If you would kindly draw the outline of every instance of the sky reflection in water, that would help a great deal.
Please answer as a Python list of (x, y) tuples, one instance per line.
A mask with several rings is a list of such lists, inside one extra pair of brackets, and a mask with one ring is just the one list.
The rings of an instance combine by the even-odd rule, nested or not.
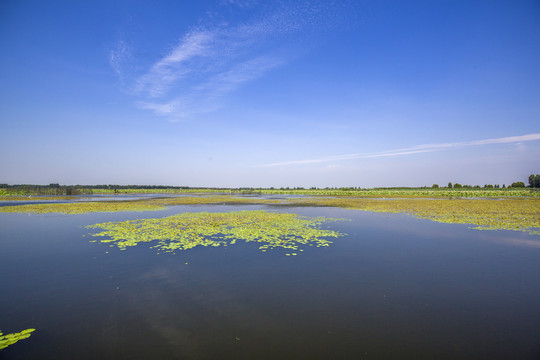
[(186, 211), (220, 212), (271, 208), (263, 206), (176, 206), (166, 210), (143, 213), (105, 213), (77, 215), (44, 215), (2, 214), (0, 218), (2, 233), (0, 263), (3, 285), (0, 303), (3, 333), (31, 327), (38, 328), (32, 337), (4, 350), (2, 356), (6, 359), (61, 359), (226, 358), (454, 358), (473, 359), (534, 358), (538, 353), (540, 326), (540, 274), (539, 247), (526, 245), (538, 242), (538, 237), (521, 232), (472, 230), (463, 225), (442, 224), (395, 214), (381, 214), (331, 208), (285, 208), (280, 211), (315, 217), (347, 218), (352, 221), (324, 223), (321, 228), (348, 234), (324, 248), (308, 248), (298, 256), (285, 256), (286, 248), (260, 252), (258, 244), (240, 242), (228, 247), (198, 247), (173, 254), (157, 254), (146, 246), (137, 246), (124, 251), (99, 243), (90, 243), (84, 226), (101, 222), (167, 216)]

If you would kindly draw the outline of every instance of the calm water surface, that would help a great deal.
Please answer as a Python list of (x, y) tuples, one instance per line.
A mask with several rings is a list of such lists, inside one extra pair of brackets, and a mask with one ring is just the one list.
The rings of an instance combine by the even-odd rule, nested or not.
[[(32, 336), (0, 352), (0, 359), (337, 359), (535, 359), (540, 358), (540, 237), (517, 232), (472, 230), (463, 225), (441, 224), (400, 215), (327, 208), (283, 208), (259, 206), (176, 206), (164, 211), (60, 215), (0, 214), (0, 329), (7, 333), (32, 327), (38, 329)], [(101, 222), (166, 216), (186, 211), (236, 211), (242, 209), (292, 212), (308, 216), (347, 218), (351, 221), (325, 223), (322, 227), (347, 233), (327, 248), (307, 248), (297, 256), (285, 256), (286, 250), (260, 251), (257, 244), (240, 242), (228, 247), (201, 247), (173, 254), (158, 254), (147, 246), (139, 246), (122, 251), (100, 243), (90, 243), (84, 226)]]

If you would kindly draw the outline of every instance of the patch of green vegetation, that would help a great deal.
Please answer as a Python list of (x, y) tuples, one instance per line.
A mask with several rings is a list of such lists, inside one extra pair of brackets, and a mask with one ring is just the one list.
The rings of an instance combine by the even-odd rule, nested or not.
[(375, 198), (474, 198), (523, 197), (540, 196), (540, 192), (526, 188), (521, 189), (509, 188), (493, 188), (489, 189), (479, 188), (390, 188), (377, 189), (331, 189), (297, 190), (293, 189), (289, 190), (264, 190), (263, 192), (267, 194), (283, 194), (315, 196), (337, 196)]
[(163, 206), (180, 205), (188, 205), (211, 204), (278, 204), (282, 202), (278, 200), (263, 199), (248, 197), (240, 197), (228, 195), (207, 195), (205, 196), (181, 196), (148, 200), (149, 203), (154, 204), (158, 204)]
[(162, 218), (146, 219), (119, 222), (99, 223), (88, 227), (104, 230), (91, 236), (107, 237), (100, 242), (107, 243), (112, 243), (122, 250), (146, 242), (158, 242), (152, 247), (160, 251), (173, 252), (177, 250), (185, 250), (198, 246), (225, 246), (235, 244), (238, 240), (261, 243), (260, 249), (264, 251), (278, 247), (297, 251), (300, 245), (317, 246), (315, 247), (328, 246), (331, 242), (325, 238), (331, 237), (335, 238), (344, 235), (335, 231), (319, 229), (320, 224), (325, 221), (336, 220), (328, 218), (305, 218), (296, 214), (284, 213), (276, 213), (259, 210), (257, 211), (243, 211), (223, 213), (191, 212)]
[(79, 185), (73, 186), (63, 186), (58, 184), (40, 185), (14, 185), (0, 184), (0, 196), (4, 196), (17, 195), (21, 196), (36, 195), (57, 195), (55, 196), (67, 195), (68, 196), (73, 195), (92, 194), (92, 189), (84, 188)]
[(121, 187), (116, 189), (98, 188), (92, 189), (94, 194), (191, 194), (228, 193), (232, 190), (228, 189), (220, 189), (198, 188), (125, 188)]
[(76, 198), (77, 197), (69, 196), (6, 196), (1, 198), (1, 201), (47, 201), (68, 200), (75, 200)]
[[(52, 213), (75, 214), (80, 214), (92, 212), (108, 212), (131, 211), (145, 211), (164, 210), (167, 206), (180, 205), (224, 204), (276, 204), (281, 202), (277, 200), (272, 200), (224, 195), (214, 195), (212, 196), (182, 196), (167, 198), (148, 199), (131, 201), (97, 201), (65, 203), (37, 204), (32, 204), (0, 207), (0, 212), (25, 213), (39, 214)], [(28, 198), (19, 198), (16, 200), (28, 200)], [(42, 200), (49, 200), (52, 198), (38, 198)]]
[(0, 207), (0, 212), (19, 213), (42, 214), (51, 213), (74, 214), (80, 214), (92, 212), (109, 212), (132, 211), (152, 211), (165, 209), (165, 207), (160, 205), (147, 203), (140, 201), (115, 201), (111, 202), (87, 202), (65, 203), (39, 204), (35, 204), (8, 206)]
[(30, 337), (32, 332), (36, 330), (34, 329), (27, 329), (18, 333), (14, 333), (5, 335), (0, 331), (0, 350), (1, 350), (9, 346), (14, 344), (20, 340), (22, 340)]
[[(50, 213), (79, 214), (91, 212), (144, 211), (161, 210), (173, 205), (224, 204), (260, 204), (302, 206), (328, 206), (370, 211), (404, 213), (438, 222), (470, 224), (479, 229), (499, 229), (525, 231), (534, 234), (540, 234), (540, 197), (491, 197), (469, 196), (471, 198), (434, 196), (432, 192), (441, 191), (428, 189), (424, 193), (410, 192), (414, 195), (406, 198), (402, 192), (393, 193), (389, 191), (378, 193), (374, 190), (369, 192), (370, 196), (333, 196), (323, 197), (319, 196), (291, 198), (284, 200), (276, 200), (209, 193), (205, 196), (181, 196), (130, 201), (79, 202), (8, 206), (0, 207), (0, 212), (35, 213), (35, 214)], [(443, 193), (451, 194), (471, 195), (467, 192), (453, 189), (445, 189)], [(478, 190), (478, 194), (491, 194), (490, 190)], [(495, 189), (494, 193), (510, 190), (504, 189)]]
[(293, 203), (316, 206), (328, 206), (377, 212), (407, 213), (417, 217), (444, 223), (451, 223), (470, 224), (481, 230), (497, 230), (502, 229), (528, 232), (534, 234), (540, 235), (540, 199), (534, 198), (471, 199), (425, 199), (419, 198), (401, 199), (397, 198), (385, 200), (381, 199), (351, 198), (336, 198), (297, 198), (289, 200)]
[(540, 197), (540, 191), (530, 188), (485, 188), (467, 187), (463, 186), (458, 188), (445, 188), (441, 187), (433, 188), (375, 188), (371, 189), (351, 188), (305, 189), (299, 188), (292, 188), (270, 189), (266, 188), (234, 189), (213, 189), (205, 188), (201, 189), (193, 188), (186, 189), (180, 188), (158, 189), (122, 189), (118, 191), (111, 189), (93, 189), (94, 193), (108, 194), (117, 192), (134, 194), (139, 193), (157, 193), (180, 194), (239, 194), (283, 194), (317, 196), (343, 196), (366, 197), (418, 197), (423, 198), (458, 197), (462, 198), (493, 197), (521, 197), (525, 196)]

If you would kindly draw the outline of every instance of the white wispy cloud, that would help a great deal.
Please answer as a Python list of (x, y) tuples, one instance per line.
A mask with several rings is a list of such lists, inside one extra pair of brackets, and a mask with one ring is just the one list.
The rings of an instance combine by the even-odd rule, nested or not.
[(142, 108), (153, 110), (156, 114), (174, 117), (181, 117), (214, 110), (220, 106), (219, 100), (244, 84), (258, 79), (274, 68), (285, 63), (285, 59), (271, 54), (260, 54), (260, 43), (275, 30), (267, 22), (229, 28), (195, 30), (184, 36), (171, 52), (152, 66), (147, 73), (136, 80), (135, 93), (144, 98), (139, 103)]
[[(136, 64), (126, 62), (127, 57), (131, 61), (137, 61), (135, 54), (145, 53), (144, 49), (136, 49), (130, 46), (124, 41), (118, 41), (109, 54), (109, 61), (113, 70), (121, 79), (126, 88), (127, 92), (137, 97), (136, 103), (139, 107), (167, 117), (171, 120), (217, 109), (224, 105), (226, 96), (245, 84), (255, 81), (274, 69), (288, 63), (298, 55), (303, 47), (298, 46), (298, 40), (304, 32), (313, 35), (313, 29), (324, 29), (332, 15), (332, 7), (323, 2), (306, 3), (278, 2), (274, 5), (264, 2), (249, 0), (223, 0), (218, 8), (208, 12), (208, 18), (200, 20), (198, 25), (184, 34), (180, 34), (178, 41), (161, 57), (149, 64), (143, 59)], [(253, 18), (238, 22), (230, 22), (226, 20), (227, 14), (233, 14), (238, 10), (242, 15), (253, 14)]]
[(489, 139), (464, 142), (445, 143), (439, 144), (432, 144), (418, 145), (417, 148), (429, 148), (434, 149), (445, 148), (458, 147), (480, 145), (498, 144), (523, 142), (540, 140), (540, 133), (534, 133), (525, 135), (508, 137)]
[(426, 144), (418, 145), (408, 148), (398, 149), (381, 152), (371, 153), (362, 153), (338, 155), (334, 156), (329, 156), (312, 159), (297, 160), (271, 163), (260, 165), (262, 167), (286, 166), (333, 162), (348, 160), (402, 156), (443, 150), (447, 149), (474, 146), (490, 145), (495, 144), (508, 144), (512, 143), (521, 144), (525, 142), (540, 140), (540, 133), (534, 133), (519, 136), (515, 136), (462, 142), (458, 142), (434, 144)]
[(136, 81), (135, 93), (142, 93), (152, 98), (157, 98), (166, 94), (172, 85), (197, 70), (195, 65), (198, 57), (200, 61), (211, 57), (215, 51), (212, 47), (212, 41), (217, 35), (208, 31), (193, 31), (185, 36), (171, 52), (152, 66), (147, 73), (142, 76)]
[(131, 56), (131, 50), (128, 44), (123, 40), (121, 39), (116, 42), (114, 46), (109, 52), (109, 63), (114, 72), (120, 77), (124, 76), (123, 75), (123, 70), (125, 61)]
[(282, 64), (283, 60), (279, 58), (265, 57), (260, 57), (243, 62), (226, 71), (217, 74), (196, 85), (192, 85), (189, 90), (178, 96), (164, 102), (156, 101), (143, 101), (139, 102), (140, 108), (152, 110), (157, 114), (182, 117), (197, 113), (202, 113), (212, 111), (219, 107), (219, 99), (229, 93), (235, 90), (243, 84), (254, 80), (262, 76), (270, 70)]
[[(127, 91), (139, 98), (136, 102), (140, 108), (150, 110), (156, 114), (166, 116), (172, 119), (180, 118), (217, 109), (222, 106), (226, 95), (236, 90), (245, 84), (256, 80), (264, 76), (270, 71), (288, 62), (294, 57), (293, 42), (286, 36), (298, 30), (302, 18), (289, 11), (272, 13), (262, 18), (233, 25), (218, 21), (219, 25), (198, 26), (180, 37), (179, 41), (162, 57), (148, 66), (145, 71), (132, 74), (132, 84)], [(120, 77), (124, 77), (123, 61), (132, 51), (124, 41), (118, 41), (109, 54), (109, 61), (112, 68)], [(288, 46), (290, 51), (284, 50)]]
[(258, 1), (250, 0), (221, 0), (220, 3), (220, 5), (225, 6), (233, 5), (241, 8), (245, 8), (250, 7), (256, 5)]

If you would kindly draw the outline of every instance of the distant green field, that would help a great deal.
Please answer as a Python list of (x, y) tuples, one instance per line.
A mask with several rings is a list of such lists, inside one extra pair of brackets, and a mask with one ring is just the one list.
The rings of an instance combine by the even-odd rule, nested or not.
[(370, 189), (352, 188), (329, 188), (322, 189), (284, 188), (277, 189), (271, 188), (242, 188), (238, 189), (224, 188), (146, 188), (139, 187), (135, 188), (112, 188), (104, 189), (79, 186), (63, 186), (59, 188), (50, 188), (43, 186), (29, 187), (18, 187), (0, 188), (0, 196), (28, 196), (45, 195), (52, 196), (94, 194), (203, 194), (280, 194), (317, 196), (343, 196), (366, 197), (406, 197), (435, 198), (444, 197), (448, 198), (507, 197), (521, 197), (540, 196), (540, 189), (522, 188), (428, 188), (374, 188)]
[[(284, 194), (297, 195), (320, 196), (344, 196), (367, 197), (414, 197), (427, 198), (452, 197), (465, 198), (488, 197), (519, 197), (540, 196), (540, 191), (528, 188), (500, 188), (496, 189), (490, 188), (486, 189), (482, 188), (462, 188), (458, 189), (448, 188), (389, 188), (357, 189), (353, 190), (349, 189), (196, 189), (126, 189), (118, 190), (119, 193), (163, 193), (180, 194), (209, 193), (242, 194), (258, 193), (259, 194)], [(111, 194), (115, 191), (111, 189), (93, 189), (94, 194)]]

